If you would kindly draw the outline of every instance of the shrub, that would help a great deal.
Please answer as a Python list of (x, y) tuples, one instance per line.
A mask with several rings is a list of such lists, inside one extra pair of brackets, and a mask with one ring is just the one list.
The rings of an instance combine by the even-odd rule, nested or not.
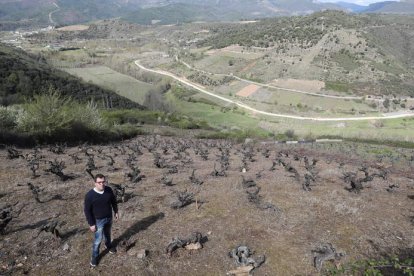
[(289, 139), (295, 138), (295, 134), (294, 130), (290, 129), (287, 130), (283, 133), (287, 136), (285, 137), (291, 138)]
[(35, 95), (32, 101), (24, 105), (25, 112), (19, 125), (20, 129), (25, 132), (36, 133), (44, 133), (49, 135), (58, 130), (64, 129), (68, 129), (73, 119), (73, 113), (70, 112), (71, 102), (70, 98), (61, 96), (59, 92), (51, 88), (44, 94)]
[(14, 107), (6, 107), (0, 106), (0, 129), (6, 130), (10, 130), (14, 129), (17, 125), (18, 123), (18, 119), (21, 112), (22, 111)]
[(70, 98), (61, 95), (59, 91), (52, 88), (45, 92), (45, 93), (34, 96), (33, 100), (24, 105), (24, 112), (18, 127), (21, 131), (34, 134), (46, 135), (50, 136), (63, 131), (69, 131), (75, 127), (79, 128), (80, 127), (94, 131), (101, 131), (106, 128), (96, 104), (92, 102), (85, 105), (77, 103)]
[(84, 105), (77, 104), (73, 104), (73, 108), (74, 107), (72, 111), (74, 116), (73, 122), (70, 124), (79, 124), (83, 125), (87, 128), (95, 130), (102, 130), (106, 128), (106, 126), (100, 113), (97, 107), (97, 104), (93, 102), (89, 102), (88, 104)]

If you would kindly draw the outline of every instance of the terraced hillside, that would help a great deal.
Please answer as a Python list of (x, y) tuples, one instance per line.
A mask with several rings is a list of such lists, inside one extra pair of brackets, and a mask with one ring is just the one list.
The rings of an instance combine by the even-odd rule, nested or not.
[(243, 54), (234, 59), (231, 66), (222, 66), (237, 75), (245, 74), (252, 78), (267, 82), (272, 79), (279, 78), (287, 78), (321, 80), (327, 82), (327, 88), (364, 95), (369, 94), (383, 95), (388, 94), (397, 94), (414, 95), (414, 89), (411, 81), (413, 77), (413, 60), (414, 54), (412, 45), (414, 37), (413, 29), (414, 21), (412, 17), (399, 18), (395, 16), (362, 15), (352, 16), (339, 12), (324, 12), (305, 17), (298, 17), (278, 19), (271, 19), (249, 24), (242, 24), (220, 25), (207, 28), (209, 32), (197, 41), (198, 48), (207, 46), (221, 49), (225, 52), (227, 48), (235, 44), (243, 47), (237, 51), (247, 54), (251, 52), (263, 53), (248, 70), (238, 67), (238, 63), (243, 63)]

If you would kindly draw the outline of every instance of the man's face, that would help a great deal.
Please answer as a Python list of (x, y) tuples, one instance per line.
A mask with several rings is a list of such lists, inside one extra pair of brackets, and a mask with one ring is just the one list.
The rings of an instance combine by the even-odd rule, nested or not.
[(97, 180), (95, 182), (95, 186), (98, 191), (103, 191), (105, 186), (106, 181), (105, 178), (97, 178)]

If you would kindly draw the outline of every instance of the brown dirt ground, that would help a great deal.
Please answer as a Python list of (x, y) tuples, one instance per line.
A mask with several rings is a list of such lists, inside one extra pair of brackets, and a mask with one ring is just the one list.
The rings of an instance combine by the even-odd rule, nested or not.
[[(254, 271), (254, 275), (319, 275), (312, 263), (312, 251), (322, 243), (329, 242), (340, 252), (347, 253), (341, 263), (347, 263), (360, 258), (372, 258), (413, 249), (414, 243), (413, 223), (409, 220), (414, 211), (411, 197), (414, 193), (414, 178), (408, 165), (384, 164), (354, 156), (352, 147), (334, 150), (332, 146), (321, 150), (312, 145), (295, 145), (253, 144), (254, 162), (248, 162), (248, 172), (240, 173), (242, 144), (233, 144), (230, 150), (230, 167), (226, 177), (214, 177), (210, 175), (220, 153), (218, 147), (225, 145), (225, 141), (218, 141), (144, 136), (128, 141), (108, 146), (90, 146), (88, 152), (95, 155), (96, 172), (106, 173), (110, 182), (127, 185), (126, 192), (131, 194), (130, 199), (119, 204), (120, 218), (113, 226), (113, 239), (129, 238), (136, 245), (126, 253), (119, 252), (115, 255), (104, 254), (97, 269), (89, 269), (92, 238), (83, 214), (83, 199), (86, 192), (93, 187), (92, 179), (85, 173), (87, 158), (79, 147), (70, 147), (62, 154), (54, 154), (46, 147), (41, 148), (42, 162), (38, 171), (39, 177), (33, 178), (24, 158), (8, 160), (6, 149), (0, 149), (0, 189), (1, 205), (13, 205), (13, 210), (21, 210), (5, 228), (6, 233), (0, 237), (0, 274), (59, 275), (185, 275), (223, 275), (237, 266), (227, 255), (230, 250), (244, 243), (256, 252), (254, 256), (266, 254), (266, 262)], [(143, 154), (134, 162), (147, 178), (138, 183), (131, 183), (125, 175), (130, 170), (125, 161), (133, 151), (126, 146), (138, 143), (149, 145), (155, 139), (170, 149), (164, 155), (160, 146), (155, 149), (171, 164), (178, 164), (179, 172), (171, 175), (175, 186), (167, 187), (160, 183), (160, 179), (167, 169), (157, 168), (153, 163), (153, 154), (141, 147)], [(273, 171), (268, 170), (280, 152), (288, 153), (281, 158), (297, 169), (302, 178), (305, 172), (303, 156), (319, 159), (316, 165), (318, 177), (310, 192), (305, 192), (300, 184), (280, 165)], [(342, 173), (348, 171), (356, 172), (363, 165), (368, 166), (371, 173), (376, 172), (381, 165), (389, 170), (388, 180), (377, 178), (366, 184), (359, 194), (347, 191), (348, 185), (342, 180)], [(165, 253), (166, 247), (173, 237), (187, 238), (194, 231), (198, 231), (208, 238), (201, 250), (191, 252), (179, 248), (169, 258)], [(280, 208), (280, 213), (260, 209), (248, 201), (240, 180), (242, 175), (254, 178), (261, 190), (262, 200)], [(197, 191), (198, 209), (194, 203), (178, 210), (170, 209), (173, 191)], [(56, 176), (46, 172), (48, 160), (64, 160), (66, 167), (63, 171), (74, 178), (63, 182)], [(64, 239), (59, 240), (50, 233), (40, 231), (41, 227), (52, 218), (62, 223), (58, 228)], [(191, 148), (180, 150), (185, 159), (191, 158), (192, 163), (183, 164), (173, 151), (186, 142)], [(193, 169), (204, 182), (200, 187), (193, 187), (188, 178)], [(32, 193), (27, 186), (28, 182), (40, 187), (40, 203), (35, 201)], [(193, 151), (195, 147), (209, 149), (208, 160), (204, 160)], [(140, 260), (133, 253), (143, 248), (149, 251), (148, 259)], [(113, 156), (117, 170), (111, 172), (104, 155)], [(81, 160), (77, 165), (68, 154), (76, 154)], [(270, 157), (266, 158), (261, 152), (266, 148), (270, 149)], [(386, 190), (391, 185), (399, 186), (392, 193)], [(19, 149), (25, 156), (33, 149)], [(262, 170), (262, 178), (256, 179), (255, 174)], [(63, 251), (64, 243), (69, 245), (69, 251)]]
[(248, 97), (255, 93), (260, 87), (256, 85), (252, 84), (250, 84), (242, 89), (236, 93), (237, 96), (246, 97)]

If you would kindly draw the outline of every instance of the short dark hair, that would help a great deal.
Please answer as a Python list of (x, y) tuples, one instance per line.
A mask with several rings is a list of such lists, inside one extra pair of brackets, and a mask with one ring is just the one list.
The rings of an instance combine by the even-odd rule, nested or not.
[(94, 177), (94, 181), (96, 182), (98, 178), (105, 178), (103, 179), (107, 178), (102, 174), (96, 174)]

